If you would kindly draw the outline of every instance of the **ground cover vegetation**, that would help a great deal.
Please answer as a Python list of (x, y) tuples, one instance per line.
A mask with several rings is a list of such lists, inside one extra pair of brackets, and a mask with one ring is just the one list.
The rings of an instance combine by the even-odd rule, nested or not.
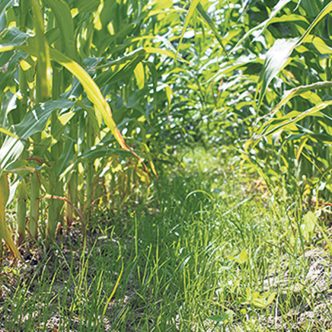
[(88, 331), (212, 331), (219, 330), (250, 331), (318, 331), (331, 329), (331, 263), (332, 129), (331, 106), (332, 2), (325, 0), (249, 0), (245, 1), (229, 0), (145, 0), (141, 1), (121, 0), (0, 0), (0, 7), (0, 311), (0, 327), (7, 331)]

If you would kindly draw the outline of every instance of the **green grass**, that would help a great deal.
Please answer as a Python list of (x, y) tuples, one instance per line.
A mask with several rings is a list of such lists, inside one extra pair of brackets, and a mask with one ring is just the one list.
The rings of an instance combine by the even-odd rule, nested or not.
[[(241, 169), (235, 159), (214, 156), (201, 149), (185, 154), (182, 165), (169, 172), (162, 172), (151, 197), (124, 209), (121, 213), (112, 213), (106, 210), (98, 213), (86, 243), (76, 231), (49, 255), (36, 251), (32, 257), (26, 257), (27, 264), (18, 268), (3, 266), (0, 276), (0, 325), (6, 331), (51, 331), (54, 327), (61, 331), (279, 331), (325, 331), (332, 317), (327, 304), (331, 303), (329, 258), (322, 247), (301, 242), (296, 229), (287, 216), (286, 207), (274, 205), (273, 201), (259, 185)], [(320, 243), (320, 234), (315, 232), (312, 243)]]

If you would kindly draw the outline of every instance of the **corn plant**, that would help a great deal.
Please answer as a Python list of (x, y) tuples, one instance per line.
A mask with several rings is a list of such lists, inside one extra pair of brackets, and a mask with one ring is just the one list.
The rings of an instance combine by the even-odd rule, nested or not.
[[(0, 236), (15, 255), (19, 255), (14, 239), (17, 232), (17, 244), (45, 238), (51, 244), (60, 228), (69, 231), (72, 224), (79, 220), (84, 233), (95, 208), (106, 205), (119, 210), (132, 198), (136, 198), (143, 182), (147, 188), (155, 171), (154, 160), (163, 161), (173, 155), (178, 146), (199, 141), (207, 144), (234, 145), (264, 178), (272, 190), (277, 182), (284, 181), (283, 189), (289, 193), (298, 188), (301, 199), (314, 200), (316, 204), (331, 197), (331, 120), (328, 112), (331, 107), (331, 2), (323, 0), (239, 1), (168, 1), (34, 0), (3, 0), (0, 4), (0, 90), (0, 127), (1, 231)], [(8, 225), (5, 210), (9, 206), (16, 209), (15, 225)]]
[[(199, 123), (200, 133), (208, 132), (207, 140), (220, 144), (235, 144), (243, 153), (243, 157), (253, 165), (265, 179), (271, 188), (284, 188), (289, 193), (300, 190), (300, 196), (309, 201), (313, 198), (318, 205), (321, 197), (323, 201), (331, 198), (331, 121), (329, 113), (331, 106), (331, 5), (330, 1), (282, 1), (226, 1), (214, 2), (214, 6), (204, 5), (205, 13), (202, 11), (200, 2), (192, 2), (192, 7), (196, 10), (191, 15), (190, 26), (197, 32), (201, 28), (204, 32), (204, 36), (201, 40), (201, 54), (196, 52), (197, 66), (191, 71), (197, 83), (192, 91), (200, 91), (200, 101), (203, 105)], [(220, 17), (233, 25), (222, 24)], [(284, 186), (276, 185), (282, 179)]]
[[(173, 46), (163, 38), (153, 36), (164, 30), (163, 15), (167, 12), (177, 15), (177, 10), (172, 8), (172, 3), (123, 1), (118, 2), (106, 1), (23, 0), (19, 1), (3, 0), (0, 6), (1, 28), (0, 41), (1, 89), (0, 136), (1, 221), (0, 236), (15, 255), (20, 256), (13, 240), (14, 234), (7, 222), (5, 208), (15, 202), (18, 239), (18, 244), (23, 243), (27, 237), (32, 241), (44, 236), (49, 243), (54, 241), (58, 227), (69, 229), (75, 220), (80, 220), (84, 232), (91, 217), (94, 207), (102, 202), (118, 202), (122, 207), (141, 182), (148, 184), (155, 171), (148, 142), (156, 115), (171, 102), (169, 85), (157, 86), (163, 68), (158, 68), (156, 59), (183, 61)], [(135, 150), (124, 140), (124, 131), (131, 145), (135, 145)], [(47, 218), (46, 228), (41, 221)], [(147, 162), (140, 156), (145, 156)]]

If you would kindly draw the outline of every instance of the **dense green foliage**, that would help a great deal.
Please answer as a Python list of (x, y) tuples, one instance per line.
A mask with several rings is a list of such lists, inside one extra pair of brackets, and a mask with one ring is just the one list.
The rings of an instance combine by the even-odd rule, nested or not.
[(191, 92), (191, 100), (196, 100), (196, 115), (199, 119), (198, 130), (208, 143), (212, 141), (219, 145), (234, 145), (243, 152), (243, 157), (252, 163), (254, 171), (258, 170), (268, 183), (271, 189), (286, 190), (287, 194), (298, 192), (300, 200), (319, 202), (320, 199), (327, 200), (331, 198), (331, 120), (330, 116), (331, 102), (331, 17), (332, 6), (330, 1), (308, 1), (233, 1), (229, 2), (217, 1), (212, 5), (206, 7), (217, 31), (216, 32), (199, 9), (192, 24), (192, 33), (194, 40), (189, 53), (191, 58), (186, 77), (187, 87)]
[[(244, 4), (240, 1), (193, 1), (188, 8), (180, 1), (113, 2), (109, 1), (17, 1), (3, 0), (1, 4), (1, 60), (3, 74), (1, 78), (1, 191), (2, 210), (14, 199), (17, 203), (17, 227), (20, 243), (25, 239), (26, 228), (31, 239), (37, 239), (41, 218), (48, 212), (46, 229), (39, 229), (50, 240), (54, 239), (59, 221), (66, 229), (76, 217), (86, 226), (94, 206), (98, 205), (102, 197), (122, 197), (120, 205), (139, 187), (139, 182), (149, 183), (156, 173), (153, 160), (172, 158), (175, 148), (196, 141), (237, 147), (245, 160), (250, 162), (254, 171), (258, 171), (278, 198), (296, 192), (298, 205), (312, 202), (321, 207), (331, 194), (331, 119), (329, 115), (331, 86), (331, 34), (330, 30), (332, 5), (329, 1), (249, 1)], [(1, 219), (1, 236), (14, 253), (18, 254), (4, 215)], [(62, 223), (64, 202), (66, 224)], [(125, 142), (123, 134), (133, 149)]]
[[(164, 331), (170, 326), (183, 330), (201, 330), (232, 324), (233, 328), (255, 330), (281, 326), (291, 330), (290, 310), (313, 310), (317, 303), (327, 306), (310, 290), (310, 259), (318, 258), (307, 250), (318, 245), (320, 260), (332, 252), (328, 229), (331, 218), (332, 179), (332, 1), (326, 0), (0, 0), (0, 268), (6, 269), (12, 256), (22, 262), (32, 253), (43, 253), (42, 268), (18, 285), (12, 302), (6, 298), (0, 312), (5, 318), (0, 323), (10, 330), (16, 330), (16, 317), (27, 331), (34, 325), (35, 308), (46, 291), (53, 306), (38, 318), (41, 330), (46, 329), (43, 324), (57, 313), (65, 330), (76, 320), (74, 328), (103, 330), (108, 323), (113, 329), (156, 330)], [(204, 163), (200, 170), (180, 155), (197, 147), (206, 148), (190, 156), (197, 164)], [(41, 293), (26, 299), (30, 287), (36, 287), (36, 279), (41, 284)], [(69, 284), (57, 288), (68, 270), (71, 274)], [(16, 303), (31, 304), (25, 317)], [(83, 250), (80, 257), (67, 255), (67, 249)], [(84, 240), (84, 246), (65, 242), (74, 237)], [(295, 294), (301, 279), (309, 282)], [(261, 322), (273, 319), (272, 311), (281, 322)], [(126, 297), (135, 302), (126, 308)], [(327, 328), (323, 321), (314, 328)], [(304, 331), (315, 327), (303, 324)], [(97, 259), (91, 262), (87, 251)], [(281, 284), (274, 284), (273, 273)], [(112, 316), (112, 322), (100, 319)], [(51, 279), (48, 293), (44, 288)], [(91, 294), (89, 306), (84, 303)]]

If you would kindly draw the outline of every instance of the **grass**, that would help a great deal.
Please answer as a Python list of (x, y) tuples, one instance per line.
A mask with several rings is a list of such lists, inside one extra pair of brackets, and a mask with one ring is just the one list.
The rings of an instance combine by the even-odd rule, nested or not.
[(86, 242), (76, 230), (47, 256), (42, 249), (25, 255), (26, 264), (16, 267), (7, 262), (0, 272), (0, 325), (4, 331), (270, 331), (322, 331), (331, 328), (331, 264), (318, 231), (307, 241), (302, 241), (295, 227), (284, 206), (276, 205), (260, 183), (240, 170), (236, 158), (216, 157), (202, 149), (184, 154), (182, 165), (162, 173), (150, 197), (116, 213), (105, 210), (97, 213)]

